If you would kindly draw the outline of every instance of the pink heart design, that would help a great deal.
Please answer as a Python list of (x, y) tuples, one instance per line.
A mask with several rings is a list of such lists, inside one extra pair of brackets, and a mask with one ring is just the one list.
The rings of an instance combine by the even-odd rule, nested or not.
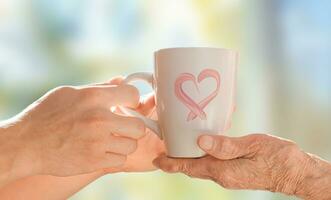
[[(202, 71), (201, 71), (198, 77), (197, 82), (193, 74), (187, 73), (183, 73), (179, 75), (175, 82), (175, 94), (176, 96), (190, 111), (187, 117), (186, 121), (190, 121), (194, 119), (195, 119), (198, 115), (201, 120), (206, 120), (207, 117), (205, 111), (204, 113), (204, 108), (216, 97), (219, 91), (220, 87), (220, 77), (219, 73), (215, 70), (211, 69), (206, 69)], [(198, 83), (199, 83), (207, 78), (211, 78), (215, 79), (216, 83), (216, 87), (214, 91), (209, 95), (201, 101), (197, 103), (191, 98), (186, 94), (182, 87), (183, 83), (187, 81), (192, 81), (197, 89), (198, 91)]]

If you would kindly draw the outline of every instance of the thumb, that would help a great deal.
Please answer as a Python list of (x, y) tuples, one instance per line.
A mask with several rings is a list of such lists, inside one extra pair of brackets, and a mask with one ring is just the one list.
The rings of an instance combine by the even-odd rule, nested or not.
[(251, 155), (257, 151), (257, 149), (251, 147), (257, 147), (258, 142), (256, 142), (256, 138), (253, 137), (255, 136), (234, 137), (230, 137), (218, 135), (201, 135), (198, 140), (198, 144), (202, 150), (203, 150), (210, 155), (217, 158), (222, 160), (226, 160), (233, 159), (241, 157), (247, 157)]

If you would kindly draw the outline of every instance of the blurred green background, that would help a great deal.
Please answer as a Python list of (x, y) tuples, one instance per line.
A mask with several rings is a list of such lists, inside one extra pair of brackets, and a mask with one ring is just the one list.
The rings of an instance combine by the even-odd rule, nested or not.
[[(234, 116), (233, 127), (227, 134), (235, 136), (256, 132), (269, 133), (294, 140), (306, 151), (316, 154), (331, 161), (331, 15), (331, 1), (289, 0), (161, 0), (148, 0), (142, 1), (124, 0), (0, 0), (0, 119), (9, 118), (20, 111), (50, 89), (60, 85), (76, 85), (107, 80), (116, 75), (124, 75), (138, 71), (153, 71), (153, 52), (161, 48), (184, 46), (208, 46), (223, 47), (238, 50), (241, 55), (238, 76), (237, 111)], [(257, 191), (236, 191), (226, 190), (211, 182), (188, 178), (180, 174), (171, 175), (158, 172), (141, 174), (119, 174), (106, 176), (96, 181), (72, 197), (73, 200), (100, 199), (114, 199), (119, 200), (136, 199), (150, 200), (183, 199), (191, 200), (206, 199), (210, 200), (229, 199), (289, 199), (283, 195)], [(143, 94), (151, 90), (147, 86), (142, 86)]]

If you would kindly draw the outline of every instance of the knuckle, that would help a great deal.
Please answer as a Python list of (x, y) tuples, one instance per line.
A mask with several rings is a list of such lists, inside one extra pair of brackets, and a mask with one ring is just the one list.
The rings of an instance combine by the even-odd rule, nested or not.
[(71, 86), (60, 86), (58, 87), (53, 90), (55, 94), (56, 93), (63, 94), (69, 93), (71, 93), (77, 90), (73, 87)]
[(100, 102), (100, 98), (102, 98), (102, 91), (98, 89), (92, 88), (85, 88), (80, 90), (80, 99), (82, 103), (96, 104), (99, 100)]
[(94, 111), (90, 113), (87, 113), (82, 119), (82, 123), (89, 126), (93, 126), (90, 128), (99, 128), (100, 125), (107, 121), (107, 120), (103, 112), (99, 111)]
[(294, 143), (292, 142), (286, 141), (283, 148), (284, 150), (285, 151), (286, 151), (288, 156), (291, 157), (294, 155), (296, 156), (297, 155), (299, 150), (298, 146)]
[(86, 94), (87, 95), (91, 97), (97, 97), (101, 96), (102, 92), (101, 91), (103, 90), (93, 88), (89, 88), (84, 90), (83, 90)]
[(101, 117), (97, 116), (90, 116), (86, 118), (83, 120), (83, 124), (84, 123), (89, 126), (94, 126), (91, 128), (96, 128), (95, 126), (101, 125), (100, 124), (103, 120)]
[(138, 103), (139, 101), (140, 96), (139, 92), (137, 88), (131, 85), (122, 85), (118, 87), (120, 89), (116, 91), (123, 93), (121, 92), (123, 92), (127, 95), (128, 99), (130, 99), (134, 102)]
[(283, 139), (276, 136), (269, 135), (265, 134), (259, 134), (258, 137), (255, 137), (252, 143), (259, 146), (261, 148), (265, 148), (269, 149), (278, 148), (287, 150), (290, 152), (298, 149), (297, 144), (289, 140)]

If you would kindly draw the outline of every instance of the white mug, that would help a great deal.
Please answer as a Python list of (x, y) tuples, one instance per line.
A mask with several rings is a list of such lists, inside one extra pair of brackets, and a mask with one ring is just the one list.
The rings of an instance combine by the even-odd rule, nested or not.
[(205, 134), (213, 134), (224, 133), (231, 125), (231, 117), (235, 107), (235, 96), (236, 72), (238, 61), (238, 53), (232, 50), (217, 48), (212, 48), (195, 47), (191, 48), (174, 48), (162, 49), (155, 52), (155, 73), (150, 73), (142, 72), (129, 75), (124, 82), (126, 84), (138, 80), (143, 80), (149, 83), (155, 91), (156, 108), (159, 120), (155, 121), (147, 118), (134, 111), (127, 108), (121, 108), (125, 113), (139, 118), (143, 120), (147, 127), (157, 134), (160, 138), (164, 140), (168, 157), (173, 157), (192, 158), (204, 156), (206, 154), (197, 146), (197, 140), (200, 135)]

